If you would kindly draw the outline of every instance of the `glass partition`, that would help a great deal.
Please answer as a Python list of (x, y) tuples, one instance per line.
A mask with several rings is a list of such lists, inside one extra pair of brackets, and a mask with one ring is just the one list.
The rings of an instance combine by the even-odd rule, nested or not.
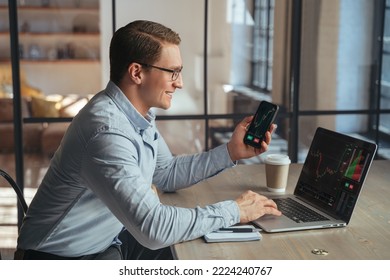
[[(34, 153), (50, 158), (57, 148), (68, 125), (68, 121), (86, 104), (90, 97), (102, 89), (100, 55), (100, 13), (99, 0), (84, 0), (80, 1), (68, 0), (61, 1), (43, 0), (17, 1), (18, 43), (22, 116), (24, 120), (23, 127), (23, 151), (27, 153)], [(6, 98), (12, 98), (14, 93), (12, 82), (11, 67), (9, 12), (6, 0), (0, 0), (0, 72), (7, 77), (0, 79), (1, 83), (0, 87), (2, 98), (0, 102), (7, 102)], [(10, 132), (2, 133), (2, 141), (13, 143)], [(15, 148), (0, 144), (0, 150), (11, 153)], [(5, 109), (10, 114), (13, 105), (9, 104)], [(13, 115), (8, 121), (13, 122)]]
[[(114, 11), (116, 29), (136, 19), (148, 19), (160, 22), (179, 32), (182, 38), (181, 49), (184, 67), (183, 72), (184, 88), (175, 92), (171, 108), (167, 110), (156, 110), (163, 136), (172, 133), (170, 124), (190, 142), (201, 141), (200, 145), (183, 146), (184, 152), (192, 152), (201, 147), (206, 150), (216, 144), (221, 131), (231, 132), (240, 119), (254, 113), (261, 99), (271, 101), (280, 106), (275, 136), (287, 142), (297, 134), (308, 135), (321, 123), (315, 113), (322, 110), (334, 115), (325, 117), (327, 122), (322, 124), (341, 132), (359, 131), (365, 134), (377, 129), (367, 111), (375, 109), (373, 58), (374, 54), (373, 39), (373, 27), (376, 17), (374, 4), (369, 1), (357, 1), (353, 5), (348, 1), (302, 1), (300, 83), (299, 93), (291, 92), (291, 52), (291, 3), (287, 1), (259, 0), (219, 0), (205, 1), (177, 0), (115, 1), (115, 11), (110, 10), (112, 2), (95, 0), (67, 1), (32, 0), (18, 2), (22, 92), (27, 98), (23, 99), (23, 111), (26, 147), (26, 151), (38, 151), (48, 158), (53, 154), (68, 124), (64, 123), (52, 123), (54, 119), (68, 121), (83, 107), (90, 97), (105, 86), (109, 78), (108, 59), (108, 46), (112, 33), (112, 16)], [(0, 0), (0, 49), (0, 67), (9, 64), (9, 33), (7, 0)], [(388, 64), (388, 8), (386, 14), (381, 87), (381, 109), (388, 109), (386, 79)], [(299, 119), (299, 131), (291, 131), (290, 126), (295, 120), (292, 114), (303, 115), (308, 111), (313, 115)], [(380, 127), (387, 130), (389, 118), (387, 113), (380, 116)], [(12, 97), (12, 86), (3, 82), (1, 89)], [(292, 108), (293, 94), (299, 95), (299, 108)], [(177, 139), (171, 136), (168, 145), (174, 147)], [(27, 131), (27, 126), (38, 125), (31, 133)], [(337, 114), (346, 110), (352, 110), (352, 114)], [(295, 152), (289, 147), (288, 153)], [(199, 134), (199, 128), (205, 129)]]

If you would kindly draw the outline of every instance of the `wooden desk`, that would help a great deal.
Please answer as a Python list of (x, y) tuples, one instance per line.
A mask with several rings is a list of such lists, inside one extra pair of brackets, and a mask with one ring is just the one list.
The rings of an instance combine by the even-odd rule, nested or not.
[[(348, 226), (344, 228), (324, 229), (278, 233), (262, 233), (263, 237), (262, 241), (225, 243), (207, 243), (201, 238), (195, 240), (174, 245), (172, 249), (177, 259), (198, 259), (202, 260), (211, 259), (260, 259), (277, 260), (290, 259), (294, 260), (305, 259), (321, 260), (332, 259), (344, 259), (348, 260), (355, 259), (390, 259), (390, 161), (374, 161), (351, 220)], [(201, 206), (223, 200), (236, 198), (239, 194), (248, 189), (261, 193), (265, 195), (269, 194), (265, 187), (265, 174), (264, 165), (239, 165), (190, 188), (173, 193), (161, 195), (161, 200), (166, 204), (187, 207)], [(296, 183), (302, 166), (301, 164), (291, 164), (287, 192), (293, 192)], [(316, 255), (312, 253), (312, 249), (324, 249), (328, 251), (328, 255)]]

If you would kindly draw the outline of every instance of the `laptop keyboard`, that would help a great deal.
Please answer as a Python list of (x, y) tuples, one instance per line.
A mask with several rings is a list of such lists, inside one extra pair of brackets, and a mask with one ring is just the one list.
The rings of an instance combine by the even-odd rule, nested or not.
[(329, 219), (301, 204), (294, 200), (290, 198), (280, 198), (278, 199), (273, 199), (277, 205), (279, 210), (286, 216), (294, 221), (298, 223), (307, 222), (313, 222), (318, 221), (329, 220)]

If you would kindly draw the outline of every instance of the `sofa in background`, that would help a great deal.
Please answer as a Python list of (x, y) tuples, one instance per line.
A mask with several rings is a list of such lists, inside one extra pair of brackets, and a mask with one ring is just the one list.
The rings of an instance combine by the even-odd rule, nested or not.
[[(90, 97), (81, 97), (77, 95), (69, 95), (65, 96), (57, 95), (45, 95), (44, 93), (28, 84), (23, 73), (21, 73), (21, 86), (22, 118), (55, 118), (59, 117), (66, 118), (75, 116), (78, 112), (88, 101)], [(63, 136), (70, 123), (58, 122), (42, 123), (23, 123), (23, 148), (24, 152), (42, 153), (51, 157), (58, 147)], [(14, 136), (12, 85), (12, 75), (10, 65), (0, 65), (0, 153), (13, 153), (15, 149)]]
[[(60, 122), (45, 122), (41, 123), (23, 123), (22, 127), (23, 131), (23, 148), (24, 152), (37, 153), (42, 153), (50, 157), (54, 154), (60, 143), (64, 134), (70, 123)], [(60, 97), (56, 96), (57, 100), (50, 96), (37, 98), (22, 98), (22, 118), (35, 117), (39, 118), (72, 117), (88, 102), (88, 98), (80, 98), (75, 96), (69, 97)], [(14, 137), (13, 110), (13, 98), (0, 98), (0, 153), (13, 153), (15, 148)]]

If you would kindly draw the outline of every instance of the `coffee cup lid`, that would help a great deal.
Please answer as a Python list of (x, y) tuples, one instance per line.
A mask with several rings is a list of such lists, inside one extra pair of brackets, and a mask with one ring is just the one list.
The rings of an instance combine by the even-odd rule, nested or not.
[(265, 162), (271, 164), (275, 165), (279, 165), (290, 164), (291, 162), (288, 155), (278, 154), (271, 154), (266, 156)]

